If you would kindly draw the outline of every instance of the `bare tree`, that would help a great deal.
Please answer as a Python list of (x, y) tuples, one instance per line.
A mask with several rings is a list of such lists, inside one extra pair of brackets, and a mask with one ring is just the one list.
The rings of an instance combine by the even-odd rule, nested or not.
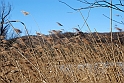
[(8, 22), (7, 21), (8, 18), (11, 12), (11, 6), (8, 2), (7, 6), (4, 1), (1, 1), (0, 10), (0, 36), (4, 36), (6, 38), (7, 37), (7, 33), (8, 31), (10, 26)]

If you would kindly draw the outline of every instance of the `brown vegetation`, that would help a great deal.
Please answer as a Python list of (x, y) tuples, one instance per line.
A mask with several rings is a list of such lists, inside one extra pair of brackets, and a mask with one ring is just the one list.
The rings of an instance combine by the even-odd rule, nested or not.
[[(4, 40), (1, 36), (0, 51), (0, 83), (123, 83), (124, 79), (124, 54), (123, 56), (124, 50), (124, 45), (123, 38), (124, 40), (123, 32), (117, 33), (118, 32), (113, 33), (113, 42), (110, 41), (110, 33), (83, 33), (83, 35), (77, 34), (70, 32), (65, 32), (67, 33), (56, 34), (33, 36), (28, 37), (26, 36), (9, 40)], [(30, 37), (30, 41), (29, 43), (29, 39)]]

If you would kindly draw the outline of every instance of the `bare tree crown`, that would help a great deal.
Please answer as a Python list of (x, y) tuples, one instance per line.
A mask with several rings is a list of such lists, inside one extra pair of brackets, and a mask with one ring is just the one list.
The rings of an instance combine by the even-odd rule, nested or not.
[(9, 2), (7, 6), (4, 1), (1, 1), (0, 10), (0, 36), (5, 36), (6, 38), (9, 27), (9, 24), (7, 22), (8, 16), (10, 15), (11, 9), (11, 4), (10, 6)]
[(79, 8), (75, 9), (77, 8), (74, 8), (65, 2), (64, 2), (61, 0), (58, 1), (66, 5), (72, 9), (78, 11), (76, 10), (81, 10), (86, 9), (100, 7), (111, 8), (115, 10), (117, 10), (123, 12), (124, 12), (124, 9), (121, 7), (124, 7), (124, 0), (118, 0), (118, 3), (113, 4), (115, 3), (110, 4), (112, 3), (106, 0), (96, 0), (93, 2), (90, 1), (90, 2), (87, 0), (76, 0), (82, 3), (83, 4), (87, 4), (88, 6), (83, 7)]

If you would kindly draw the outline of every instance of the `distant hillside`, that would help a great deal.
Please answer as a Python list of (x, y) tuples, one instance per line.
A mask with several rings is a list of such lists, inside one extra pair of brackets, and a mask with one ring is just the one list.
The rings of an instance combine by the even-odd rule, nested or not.
[[(72, 43), (73, 41), (72, 37), (73, 38), (78, 37), (80, 39), (86, 39), (88, 41), (94, 43), (92, 42), (103, 43), (110, 43), (111, 41), (111, 34), (110, 33), (95, 33), (97, 32), (91, 33), (84, 33), (82, 32), (78, 34), (76, 34), (73, 32), (64, 32), (66, 33), (56, 34), (45, 35), (39, 36), (35, 35), (31, 35), (28, 37), (29, 36), (24, 36), (20, 37), (26, 42), (29, 43), (28, 39), (30, 38), (31, 41), (34, 40), (40, 41), (38, 40), (43, 41), (44, 40), (45, 41), (49, 40), (51, 37), (54, 41), (55, 42), (59, 40), (57, 39), (62, 39), (67, 38), (68, 39), (72, 39)], [(113, 42), (116, 43), (120, 43), (124, 45), (124, 32), (113, 32), (112, 35), (113, 34), (112, 38), (113, 36)], [(19, 38), (15, 38), (8, 41), (10, 42), (11, 43), (17, 40)]]

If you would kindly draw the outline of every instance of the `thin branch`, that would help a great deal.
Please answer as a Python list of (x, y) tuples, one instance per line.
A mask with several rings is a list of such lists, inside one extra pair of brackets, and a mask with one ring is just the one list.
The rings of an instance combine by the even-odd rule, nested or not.
[(58, 0), (60, 2), (66, 5), (70, 8), (77, 11), (78, 10), (80, 9), (76, 9), (72, 7), (66, 3), (62, 1)]
[[(115, 23), (123, 24), (124, 25), (122, 22), (118, 22), (118, 21), (112, 19), (112, 21), (117, 22)], [(109, 19), (111, 19), (109, 17), (103, 14), (103, 15)]]
[(77, 9), (72, 7), (65, 2), (64, 2), (60, 0), (58, 1), (64, 4), (70, 8), (76, 11), (79, 10), (92, 8), (101, 7), (111, 8), (119, 11), (124, 12), (124, 10), (119, 8), (118, 6), (124, 6), (122, 3), (122, 2), (121, 0), (119, 4), (111, 4), (111, 3), (104, 0), (102, 1), (98, 1), (96, 0), (95, 2), (91, 3), (86, 0), (81, 1), (83, 0), (76, 0), (78, 1), (85, 4), (90, 5), (90, 6), (78, 8)]
[(8, 11), (8, 13), (2, 18), (4, 19), (10, 14), (11, 10), (11, 4)]

